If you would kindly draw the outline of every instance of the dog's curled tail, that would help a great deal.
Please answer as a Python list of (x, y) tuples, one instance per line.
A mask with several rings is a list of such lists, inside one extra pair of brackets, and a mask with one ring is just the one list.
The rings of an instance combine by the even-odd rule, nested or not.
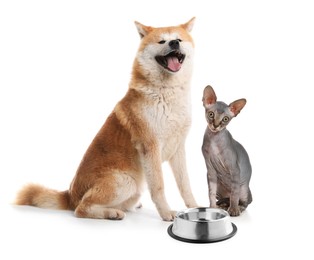
[(37, 184), (28, 184), (21, 189), (18, 193), (15, 202), (16, 205), (27, 205), (50, 209), (61, 209), (63, 210), (70, 209), (70, 199), (68, 191), (58, 191), (51, 189), (45, 187)]

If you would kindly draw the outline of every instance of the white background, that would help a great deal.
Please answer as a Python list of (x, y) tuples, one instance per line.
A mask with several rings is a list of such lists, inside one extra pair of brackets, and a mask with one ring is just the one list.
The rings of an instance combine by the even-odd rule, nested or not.
[[(153, 1), (39, 1), (0, 1), (0, 8), (0, 212), (0, 259), (139, 259), (187, 259), (196, 258), (216, 259), (313, 259), (313, 185), (313, 140), (314, 30), (314, 10), (309, 1), (202, 1), (165, 0)], [(188, 244), (173, 239), (166, 233), (170, 223), (161, 221), (147, 192), (142, 196), (143, 208), (135, 213), (128, 213), (123, 221), (76, 219), (70, 211), (45, 210), (31, 207), (18, 207), (12, 205), (17, 191), (26, 183), (34, 182), (59, 190), (66, 190), (86, 149), (114, 106), (124, 95), (127, 90), (134, 56), (140, 40), (133, 21), (157, 27), (184, 23), (196, 15), (195, 25), (192, 34), (196, 44), (195, 63), (192, 85), (193, 122), (187, 141), (187, 162), (193, 191), (200, 205), (208, 206), (206, 170), (201, 151), (203, 135), (206, 125), (201, 101), (203, 88), (209, 83), (213, 86), (219, 99), (228, 103), (242, 97), (247, 98), (247, 104), (239, 116), (232, 121), (229, 128), (235, 139), (242, 143), (250, 155), (253, 171), (251, 186), (254, 201), (243, 215), (232, 219), (239, 231), (234, 237), (223, 242), (211, 244)], [(164, 172), (167, 199), (173, 210), (185, 209), (170, 171), (165, 163)]]

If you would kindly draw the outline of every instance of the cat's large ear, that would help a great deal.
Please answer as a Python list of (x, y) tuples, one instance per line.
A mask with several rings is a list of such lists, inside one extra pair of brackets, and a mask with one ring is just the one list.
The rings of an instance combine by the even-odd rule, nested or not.
[(202, 102), (203, 100), (203, 105), (206, 109), (207, 108), (212, 105), (216, 103), (217, 99), (216, 95), (213, 89), (209, 84), (208, 86), (206, 86), (203, 92), (203, 97)]
[(246, 99), (240, 99), (235, 101), (231, 103), (230, 103), (229, 107), (230, 111), (235, 115), (233, 116), (237, 116), (245, 105), (246, 103)]

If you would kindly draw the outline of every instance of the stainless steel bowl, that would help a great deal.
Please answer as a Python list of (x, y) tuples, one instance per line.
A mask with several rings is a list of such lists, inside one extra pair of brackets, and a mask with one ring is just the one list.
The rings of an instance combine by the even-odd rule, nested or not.
[(201, 243), (205, 243), (216, 242), (224, 240), (230, 238), (236, 234), (237, 228), (231, 221), (230, 216), (227, 211), (221, 209), (215, 208), (202, 207), (200, 208), (192, 208), (188, 209), (178, 212), (174, 220), (173, 224), (170, 225), (168, 229), (168, 234), (172, 237), (178, 240), (186, 242)]

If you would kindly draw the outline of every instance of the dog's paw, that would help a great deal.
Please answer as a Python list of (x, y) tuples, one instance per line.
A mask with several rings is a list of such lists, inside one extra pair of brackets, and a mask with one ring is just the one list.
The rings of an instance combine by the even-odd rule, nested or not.
[(175, 217), (177, 212), (175, 211), (166, 211), (168, 212), (164, 212), (160, 214), (161, 218), (165, 221), (173, 221)]
[(189, 208), (196, 208), (200, 206), (196, 203), (196, 202), (193, 197), (191, 198), (189, 198), (188, 202), (186, 199), (185, 204), (188, 209)]
[(136, 205), (136, 209), (139, 209), (143, 207), (141, 206), (143, 206), (141, 202), (140, 202)]
[(194, 208), (201, 207), (196, 203), (190, 203), (185, 205), (187, 206), (185, 207), (190, 208)]
[(125, 216), (125, 212), (121, 211), (123, 210), (115, 209), (108, 209), (104, 211), (104, 217), (105, 219), (116, 220), (122, 220)]

